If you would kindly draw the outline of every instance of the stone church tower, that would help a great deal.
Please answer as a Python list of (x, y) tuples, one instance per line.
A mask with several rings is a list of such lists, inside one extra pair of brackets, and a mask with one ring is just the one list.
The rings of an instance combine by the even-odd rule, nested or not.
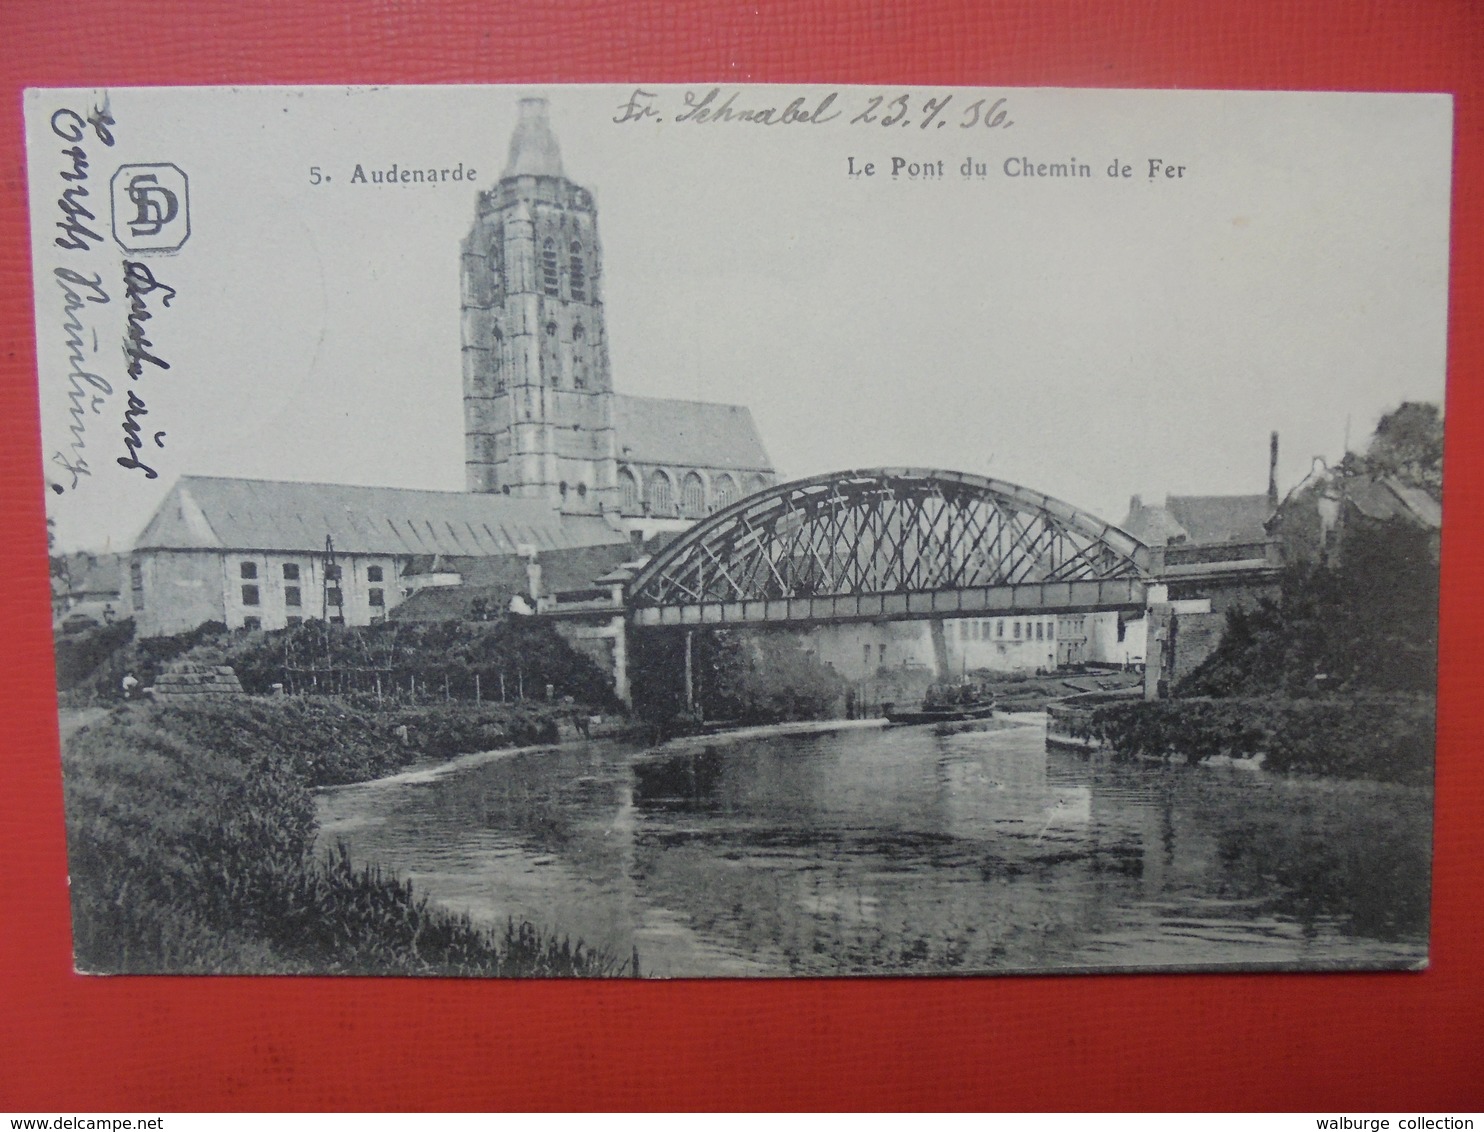
[(496, 186), (479, 194), (475, 219), (462, 247), (462, 322), (467, 490), (546, 500), (567, 513), (594, 512), (618, 504), (613, 399), (601, 289), (602, 263), (592, 195), (566, 178), (544, 98), (522, 98), (505, 170)]

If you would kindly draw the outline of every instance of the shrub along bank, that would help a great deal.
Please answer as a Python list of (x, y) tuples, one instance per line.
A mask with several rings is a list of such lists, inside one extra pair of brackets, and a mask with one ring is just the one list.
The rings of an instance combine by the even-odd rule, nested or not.
[[(182, 708), (132, 703), (74, 735), (63, 752), (76, 961), (85, 971), (128, 973), (233, 971), (270, 973), (317, 972), (471, 975), (591, 975), (623, 973), (611, 958), (519, 924), (495, 933), (419, 899), (409, 884), (351, 864), (343, 850), (327, 859), (315, 858), (316, 818), (309, 783), (344, 781), (399, 766), (433, 747), (450, 754), (471, 741), (486, 745), (494, 727), (511, 743), (524, 727), (545, 728), (551, 720), (472, 715), (411, 740), (428, 721), (414, 714), (375, 713), (354, 706), (296, 700), (225, 701)], [(405, 722), (410, 740), (404, 747), (397, 731)]]
[(1095, 709), (1081, 729), (1085, 736), (1101, 739), (1120, 757), (1178, 757), (1193, 763), (1218, 755), (1244, 758), (1263, 753), (1266, 769), (1425, 785), (1432, 782), (1435, 704), (1432, 696), (1402, 693), (1361, 693), (1320, 698), (1250, 697), (1198, 698), (1108, 704)]

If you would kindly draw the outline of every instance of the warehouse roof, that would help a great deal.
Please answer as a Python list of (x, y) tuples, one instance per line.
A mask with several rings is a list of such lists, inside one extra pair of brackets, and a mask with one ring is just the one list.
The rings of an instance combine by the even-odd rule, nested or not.
[(626, 535), (598, 516), (562, 515), (544, 501), (487, 494), (197, 476), (185, 476), (175, 483), (135, 543), (135, 549), (215, 549), (320, 552), (329, 536), (337, 552), (403, 555), (430, 554), (477, 556), (513, 554), (528, 546), (538, 551), (626, 542)]

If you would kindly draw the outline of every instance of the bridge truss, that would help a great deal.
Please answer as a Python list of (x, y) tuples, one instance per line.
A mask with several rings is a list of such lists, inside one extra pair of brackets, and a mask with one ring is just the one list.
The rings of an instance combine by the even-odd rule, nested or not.
[(779, 485), (746, 498), (697, 524), (644, 565), (627, 589), (630, 621), (636, 626), (845, 622), (1143, 607), (1152, 564), (1149, 548), (1128, 534), (1073, 506), (1013, 484), (959, 472), (888, 468), (830, 474)]

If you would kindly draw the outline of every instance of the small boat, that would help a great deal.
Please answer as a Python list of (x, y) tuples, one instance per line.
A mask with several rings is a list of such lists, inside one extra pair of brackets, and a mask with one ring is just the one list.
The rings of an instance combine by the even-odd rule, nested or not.
[(934, 684), (929, 688), (919, 710), (896, 711), (891, 704), (884, 705), (886, 718), (892, 724), (925, 724), (987, 719), (993, 715), (995, 704), (993, 696), (985, 685), (971, 681)]

